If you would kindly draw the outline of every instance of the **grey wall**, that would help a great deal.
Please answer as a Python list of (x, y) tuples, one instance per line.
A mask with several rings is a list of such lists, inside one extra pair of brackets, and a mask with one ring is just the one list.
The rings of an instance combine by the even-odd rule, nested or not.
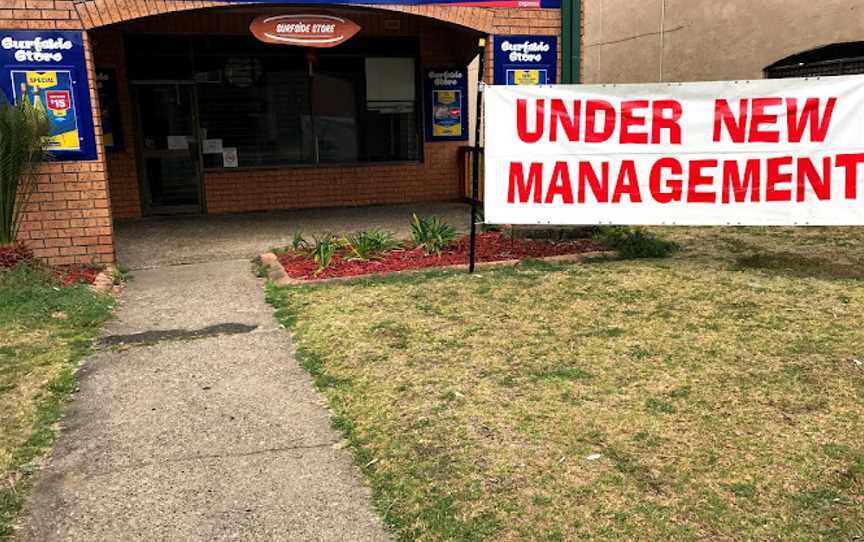
[(587, 83), (606, 83), (754, 79), (763, 77), (763, 68), (789, 55), (823, 45), (847, 41), (864, 41), (864, 0), (583, 0), (583, 81)]

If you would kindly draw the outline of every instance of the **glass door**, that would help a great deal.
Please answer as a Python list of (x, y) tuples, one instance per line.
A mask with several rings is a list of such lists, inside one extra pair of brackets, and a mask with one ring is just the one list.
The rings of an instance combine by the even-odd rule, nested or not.
[(312, 75), (311, 82), (311, 106), (314, 128), (315, 158), (318, 163), (353, 163), (359, 161), (360, 153), (358, 134), (359, 130), (358, 113), (358, 91), (362, 88), (364, 63), (362, 58), (320, 57), (316, 56), (314, 62), (310, 62)]
[(197, 213), (203, 212), (201, 182), (201, 155), (198, 135), (194, 85), (185, 83), (161, 82), (157, 83), (135, 83), (140, 129), (142, 193), (145, 215)]

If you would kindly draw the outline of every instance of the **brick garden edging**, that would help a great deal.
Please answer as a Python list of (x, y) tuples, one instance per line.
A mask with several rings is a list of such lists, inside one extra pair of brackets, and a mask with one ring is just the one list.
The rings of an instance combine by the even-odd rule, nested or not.
[[(468, 264), (464, 264), (436, 267), (430, 267), (383, 273), (374, 273), (342, 277), (337, 277), (318, 279), (299, 279), (290, 277), (285, 270), (275, 253), (267, 252), (260, 256), (261, 263), (268, 268), (268, 279), (278, 286), (313, 284), (350, 280), (398, 274), (438, 270), (468, 270)], [(615, 251), (595, 251), (583, 253), (552, 256), (531, 259), (538, 261), (551, 262), (580, 262), (589, 258), (614, 257), (619, 254)], [(486, 262), (477, 262), (475, 268), (479, 270), (501, 267), (515, 266), (524, 261), (517, 259)]]
[(94, 290), (103, 293), (107, 293), (113, 290), (114, 286), (114, 278), (117, 270), (112, 266), (108, 266), (97, 275), (93, 283), (90, 287)]

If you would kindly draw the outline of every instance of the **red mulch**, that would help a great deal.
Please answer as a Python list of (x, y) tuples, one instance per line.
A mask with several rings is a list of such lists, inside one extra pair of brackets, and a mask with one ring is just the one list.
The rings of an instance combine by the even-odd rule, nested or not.
[(61, 280), (64, 286), (69, 286), (78, 284), (93, 285), (97, 276), (101, 271), (101, 269), (91, 267), (79, 266), (64, 266), (54, 270)]
[[(77, 284), (93, 284), (101, 269), (88, 266), (78, 265), (69, 265), (52, 268), (54, 273), (65, 287)], [(38, 261), (34, 258), (32, 251), (25, 246), (17, 244), (9, 246), (8, 245), (0, 246), (0, 269), (9, 269), (14, 267), (21, 263)]]
[[(392, 251), (372, 260), (364, 261), (346, 259), (344, 254), (338, 253), (334, 256), (329, 267), (317, 275), (315, 273), (317, 266), (310, 256), (288, 252), (278, 258), (289, 276), (298, 279), (318, 279), (344, 277), (464, 264), (468, 264), (469, 237), (465, 236), (439, 255), (427, 255), (419, 248)], [(546, 241), (511, 239), (497, 232), (477, 234), (477, 262), (487, 262), (585, 253), (604, 249), (599, 244), (590, 240), (558, 241), (554, 242)]]

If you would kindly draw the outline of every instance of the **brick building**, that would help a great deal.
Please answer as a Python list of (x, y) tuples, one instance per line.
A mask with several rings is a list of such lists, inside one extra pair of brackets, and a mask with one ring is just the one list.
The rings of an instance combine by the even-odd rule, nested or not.
[[(431, 104), (429, 100), (452, 99), (453, 95), (426, 92), (432, 78), (467, 67), (475, 56), (478, 38), (492, 36), (492, 41), (530, 35), (560, 38), (563, 12), (553, 1), (511, 2), (478, 2), (470, 6), (435, 3), (349, 5), (180, 0), (0, 0), (0, 40), (5, 32), (18, 37), (6, 48), (27, 47), (24, 37), (51, 31), (74, 31), (80, 38), (85, 60), (77, 84), (89, 88), (94, 146), (92, 157), (58, 159), (45, 166), (22, 228), (21, 239), (52, 264), (114, 261), (113, 220), (167, 213), (231, 213), (257, 210), (456, 200), (464, 197), (458, 148), (467, 144), (467, 124), (445, 122), (451, 116), (464, 120), (468, 102)], [(318, 48), (265, 44), (252, 34), (249, 23), (261, 17), (311, 15), (350, 20), (361, 28), (357, 34), (334, 48)], [(567, 46), (558, 48), (548, 83), (560, 77), (560, 53), (574, 54)], [(493, 47), (489, 47), (486, 79), (493, 80)], [(7, 93), (16, 94), (15, 78)]]

